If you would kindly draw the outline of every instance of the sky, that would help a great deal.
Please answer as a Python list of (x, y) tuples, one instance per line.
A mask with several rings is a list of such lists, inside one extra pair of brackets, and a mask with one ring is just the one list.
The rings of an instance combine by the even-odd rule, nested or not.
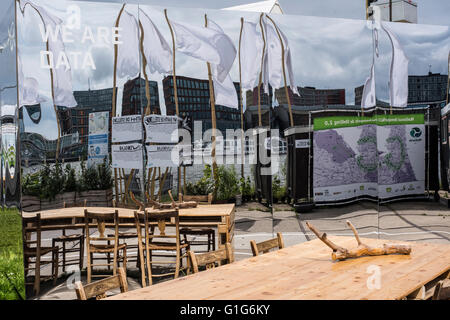
[[(362, 85), (369, 74), (372, 57), (372, 36), (366, 22), (360, 19), (364, 14), (364, 8), (356, 4), (356, 0), (342, 0), (340, 7), (335, 6), (337, 1), (285, 1), (280, 1), (285, 12), (305, 15), (300, 18), (296, 15), (276, 15), (272, 16), (289, 40), (292, 53), (296, 85), (301, 86), (311, 86), (323, 89), (342, 88), (346, 90), (346, 104), (354, 104), (354, 88)], [(419, 10), (419, 22), (445, 20), (448, 24), (444, 26), (402, 24), (393, 24), (392, 29), (398, 36), (410, 61), (409, 75), (427, 74), (430, 69), (434, 72), (447, 73), (447, 56), (450, 49), (450, 33), (447, 19), (439, 18), (442, 12), (448, 13), (449, 0), (419, 1), (419, 6), (423, 3), (442, 3), (442, 8), (428, 9), (432, 14), (427, 16)], [(220, 25), (237, 46), (241, 16), (250, 21), (257, 21), (258, 13), (221, 11), (209, 9), (238, 5), (246, 2), (236, 0), (230, 1), (212, 1), (190, 0), (189, 5), (198, 9), (187, 9), (169, 8), (170, 19), (202, 26), (204, 13), (208, 13), (208, 17)], [(112, 88), (112, 75), (113, 45), (100, 40), (93, 44), (81, 45), (77, 42), (66, 44), (66, 51), (71, 52), (91, 52), (96, 65), (96, 70), (72, 70), (73, 90), (88, 90), (88, 80), (92, 89)], [(38, 26), (39, 20), (35, 13), (26, 16), (22, 23), (19, 15), (19, 46), (26, 75), (36, 78), (43, 84), (50, 84), (49, 71), (36, 67), (36, 61), (39, 61), (39, 51), (44, 49)], [(380, 56), (376, 60), (377, 98), (385, 101), (389, 100), (388, 86), (391, 51), (391, 47), (387, 37), (383, 32), (380, 36)], [(94, 29), (99, 26), (112, 26), (121, 7), (118, 3), (102, 7), (102, 11), (98, 10), (98, 3), (85, 3), (81, 13), (83, 27), (88, 25)], [(44, 134), (49, 138), (55, 138), (56, 134), (53, 108), (51, 104), (50, 85), (43, 85), (39, 88), (43, 96), (47, 97), (47, 103), (42, 104), (43, 116), (40, 125), (33, 125), (30, 120), (25, 118), (27, 130)], [(207, 79), (207, 70), (204, 63), (179, 53), (176, 56), (177, 75)], [(141, 5), (170, 44), (171, 37), (163, 13), (163, 7)], [(48, 5), (49, 12), (64, 19), (67, 1), (44, 0), (40, 2)], [(150, 73), (150, 79), (158, 81), (160, 100), (163, 103), (162, 83), (163, 75)], [(187, 1), (164, 0), (167, 6), (186, 6)], [(237, 59), (230, 74), (234, 82), (239, 80)], [(127, 10), (137, 15), (137, 6), (128, 5)], [(162, 1), (142, 0), (138, 2), (153, 5)], [(117, 79), (119, 88), (127, 81), (127, 77)], [(79, 32), (74, 34), (74, 39), (79, 39), (84, 30), (82, 27)], [(121, 99), (121, 91), (119, 91), (118, 101), (120, 109)], [(312, 15), (328, 16), (333, 18), (319, 18)], [(322, 7), (316, 4), (322, 2)], [(207, 5), (208, 9), (201, 7)]]

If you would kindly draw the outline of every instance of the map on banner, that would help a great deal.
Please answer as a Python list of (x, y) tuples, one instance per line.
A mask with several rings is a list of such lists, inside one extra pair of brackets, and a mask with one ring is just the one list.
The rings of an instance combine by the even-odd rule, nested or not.
[(315, 118), (314, 123), (313, 150), (314, 154), (313, 166), (313, 177), (314, 197), (316, 202), (340, 201), (360, 197), (367, 197), (384, 199), (398, 196), (424, 193), (425, 156), (424, 129), (424, 118), (422, 113), (412, 115), (388, 115), (368, 117), (337, 117)]
[(89, 126), (88, 130), (89, 134), (88, 139), (88, 167), (94, 164), (104, 163), (104, 158), (108, 156), (108, 147), (109, 125), (109, 112), (96, 112), (89, 114)]

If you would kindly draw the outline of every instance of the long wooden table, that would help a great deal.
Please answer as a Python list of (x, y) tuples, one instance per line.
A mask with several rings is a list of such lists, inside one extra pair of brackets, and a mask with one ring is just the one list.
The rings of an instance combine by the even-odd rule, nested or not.
[[(213, 299), (217, 300), (304, 299), (373, 299), (378, 300), (412, 298), (423, 298), (430, 295), (434, 283), (441, 278), (450, 276), (450, 245), (408, 242), (412, 247), (412, 255), (390, 255), (358, 258), (337, 262), (331, 261), (331, 251), (318, 239), (287, 248), (212, 269), (155, 285), (113, 296), (107, 299), (156, 300), (176, 300), (180, 299), (193, 300)], [(354, 237), (329, 237), (333, 242), (348, 248), (356, 246)], [(369, 239), (362, 239), (367, 245), (380, 245), (384, 243), (405, 243), (396, 241)], [(378, 266), (380, 273), (380, 286), (378, 290), (370, 280), (376, 273)]]
[[(212, 205), (200, 205), (196, 208), (180, 209), (179, 212), (180, 226), (187, 227), (208, 227), (217, 228), (218, 236), (218, 243), (220, 247), (227, 242), (232, 242), (234, 233), (235, 204), (214, 204)], [(84, 207), (73, 207), (69, 208), (65, 208), (39, 211), (43, 224), (42, 230), (56, 230), (64, 228), (69, 229), (79, 228), (83, 226), (84, 212)], [(100, 207), (86, 207), (91, 212), (102, 213), (111, 212), (118, 209), (120, 221), (126, 224), (134, 225), (134, 212), (137, 210), (122, 208)], [(22, 217), (33, 217), (39, 212), (23, 212)], [(150, 211), (158, 211), (151, 208)]]

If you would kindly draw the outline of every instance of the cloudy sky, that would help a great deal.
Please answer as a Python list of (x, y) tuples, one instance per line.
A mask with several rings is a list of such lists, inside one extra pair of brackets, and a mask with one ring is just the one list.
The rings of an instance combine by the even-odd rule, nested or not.
[[(369, 73), (372, 60), (372, 39), (371, 32), (364, 20), (364, 1), (346, 0), (339, 1), (339, 8), (336, 0), (308, 1), (304, 0), (286, 1), (281, 0), (281, 6), (289, 15), (273, 15), (274, 19), (288, 38), (292, 53), (296, 85), (301, 86), (313, 86), (319, 88), (342, 88), (346, 90), (346, 104), (354, 104), (354, 88), (363, 84)], [(409, 74), (414, 75), (426, 74), (431, 67), (432, 72), (447, 73), (447, 56), (450, 49), (450, 33), (448, 25), (449, 0), (419, 1), (419, 23), (442, 24), (442, 26), (430, 25), (392, 24), (391, 28), (397, 35), (410, 61)], [(81, 8), (81, 29), (74, 33), (74, 43), (66, 43), (66, 52), (81, 52), (81, 57), (90, 51), (96, 65), (96, 70), (86, 69), (72, 70), (73, 90), (88, 90), (88, 78), (92, 89), (112, 88), (113, 58), (113, 45), (102, 40), (86, 45), (77, 40), (81, 38), (86, 26), (95, 31), (97, 27), (111, 27), (114, 23), (121, 6), (117, 3), (99, 7), (98, 3), (83, 1)], [(198, 9), (175, 8), (181, 6), (186, 7), (188, 1), (172, 0), (165, 0), (168, 10), (170, 19), (200, 26), (204, 23), (203, 16), (206, 12), (209, 18), (218, 23), (231, 38), (237, 47), (239, 38), (240, 16), (253, 22), (258, 19), (258, 13), (222, 11), (214, 10), (222, 7), (243, 4), (241, 0), (219, 1), (190, 0), (189, 5)], [(42, 95), (50, 98), (49, 71), (38, 67), (39, 55), (40, 50), (44, 50), (39, 30), (39, 20), (37, 15), (31, 11), (23, 17), (19, 16), (19, 47), (26, 75), (38, 79)], [(388, 102), (388, 83), (391, 54), (391, 47), (386, 34), (380, 32), (380, 56), (376, 60), (377, 98)], [(176, 56), (177, 74), (191, 77), (207, 79), (207, 70), (205, 64), (178, 52)], [(43, 133), (49, 138), (56, 138), (56, 128), (51, 100), (43, 104), (42, 123), (38, 126), (34, 125), (26, 118), (27, 131)], [(170, 32), (163, 14), (163, 7), (154, 6), (162, 1), (141, 0), (140, 3), (150, 4), (141, 7), (153, 21), (170, 44)], [(45, 5), (49, 12), (65, 20), (68, 1), (35, 0)], [(150, 74), (150, 79), (157, 81), (160, 89), (160, 100), (163, 101), (161, 80), (164, 76), (157, 74)], [(231, 76), (234, 81), (239, 81), (237, 61), (231, 71)], [(137, 5), (127, 5), (127, 10), (137, 16)], [(117, 79), (119, 88), (125, 83), (127, 77)], [(313, 17), (314, 15), (332, 17), (328, 18)], [(118, 102), (120, 109), (121, 99), (120, 92)], [(426, 7), (431, 1), (434, 7)], [(303, 14), (300, 17), (292, 14)]]

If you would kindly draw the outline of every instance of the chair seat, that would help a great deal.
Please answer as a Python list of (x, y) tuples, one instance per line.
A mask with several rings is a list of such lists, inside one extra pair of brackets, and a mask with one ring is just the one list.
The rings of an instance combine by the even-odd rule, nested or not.
[[(138, 237), (136, 232), (119, 232), (118, 234), (118, 238), (136, 238)], [(106, 236), (108, 237), (114, 237), (114, 234), (110, 234), (108, 235)]]
[[(92, 253), (112, 253), (114, 250), (114, 245), (96, 245), (90, 244), (90, 246), (89, 248)], [(118, 250), (121, 250), (127, 247), (127, 245), (125, 244), (119, 244), (117, 247)]]
[(70, 241), (83, 240), (84, 236), (81, 234), (73, 234), (71, 235), (62, 235), (58, 237), (52, 238), (56, 241)]
[[(60, 249), (57, 247), (41, 247), (40, 250), (40, 254), (41, 256), (51, 252), (53, 251), (57, 251)], [(24, 255), (27, 257), (32, 257), (37, 255), (37, 249), (35, 248), (25, 248), (24, 251)]]
[[(149, 244), (149, 249), (152, 250), (176, 250), (177, 248), (177, 247), (175, 243), (159, 242), (152, 242), (150, 243)], [(189, 244), (187, 243), (181, 243), (180, 245), (180, 249), (183, 249), (189, 247)]]
[(213, 234), (215, 233), (214, 229), (200, 228), (199, 229), (195, 228), (182, 228), (184, 229), (180, 229), (180, 234), (199, 235), (204, 235)]

